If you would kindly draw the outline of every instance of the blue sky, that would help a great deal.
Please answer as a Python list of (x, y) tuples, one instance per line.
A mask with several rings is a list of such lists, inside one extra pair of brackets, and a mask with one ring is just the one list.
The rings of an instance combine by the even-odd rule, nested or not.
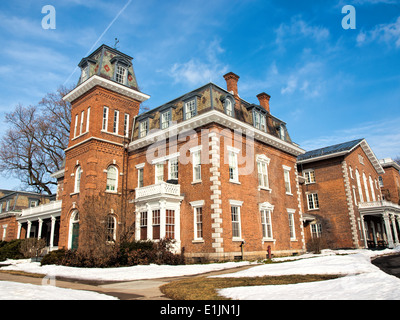
[[(309, 150), (358, 138), (366, 138), (378, 158), (400, 156), (400, 0), (334, 0), (330, 1), (246, 0), (181, 1), (131, 0), (112, 1), (98, 0), (3, 0), (0, 4), (0, 38), (2, 45), (0, 52), (0, 119), (18, 103), (26, 105), (35, 104), (48, 92), (53, 92), (61, 85), (71, 86), (77, 82), (79, 73), (76, 67), (80, 60), (103, 43), (113, 47), (115, 37), (119, 39), (118, 49), (134, 57), (134, 67), (140, 89), (152, 98), (143, 104), (151, 109), (211, 81), (225, 89), (223, 74), (231, 71), (239, 75), (239, 95), (249, 102), (258, 103), (256, 95), (264, 91), (271, 95), (271, 113), (286, 122), (292, 139), (304, 149)], [(42, 29), (42, 7), (49, 4), (56, 8), (56, 30)], [(342, 7), (346, 5), (353, 5), (356, 10), (356, 30), (342, 29)], [(0, 188), (9, 188), (16, 182), (0, 178)], [(1, 123), (0, 134), (4, 133), (7, 126)]]

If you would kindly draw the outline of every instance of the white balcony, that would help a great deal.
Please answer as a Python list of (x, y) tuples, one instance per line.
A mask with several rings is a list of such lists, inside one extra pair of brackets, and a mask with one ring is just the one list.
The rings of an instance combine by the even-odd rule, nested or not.
[(30, 220), (34, 218), (39, 218), (43, 219), (45, 218), (49, 218), (52, 216), (60, 216), (61, 214), (61, 208), (62, 202), (63, 201), (60, 200), (56, 201), (52, 201), (46, 204), (38, 205), (40, 206), (32, 207), (28, 208), (21, 211), (21, 215), (16, 219), (21, 222), (22, 222)]
[(135, 196), (136, 202), (141, 201), (145, 201), (153, 199), (169, 198), (170, 199), (182, 200), (183, 198), (180, 193), (180, 184), (172, 184), (164, 182), (160, 183), (135, 189)]
[(379, 214), (385, 212), (383, 211), (387, 211), (395, 213), (400, 213), (400, 207), (399, 205), (389, 201), (383, 200), (382, 201), (378, 201), (364, 202), (358, 204), (358, 207), (361, 213), (367, 213), (372, 214), (374, 213)]

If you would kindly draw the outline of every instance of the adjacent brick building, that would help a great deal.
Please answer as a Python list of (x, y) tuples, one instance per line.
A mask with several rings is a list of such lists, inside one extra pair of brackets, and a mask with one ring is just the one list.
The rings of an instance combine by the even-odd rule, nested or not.
[(388, 245), (392, 247), (398, 243), (399, 217), (400, 207), (383, 200), (379, 180), (385, 173), (380, 163), (364, 138), (336, 145), (310, 151), (298, 157), (298, 170), (304, 178), (303, 187), (303, 207), (306, 230), (305, 235), (306, 241), (310, 246), (315, 241), (324, 241), (323, 246), (334, 248), (382, 247)]

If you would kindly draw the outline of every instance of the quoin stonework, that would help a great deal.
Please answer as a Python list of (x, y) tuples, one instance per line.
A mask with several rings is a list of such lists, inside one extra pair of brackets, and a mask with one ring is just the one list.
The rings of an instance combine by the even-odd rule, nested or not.
[(147, 112), (139, 113), (141, 104), (151, 96), (140, 91), (130, 56), (104, 44), (79, 63), (81, 75), (76, 87), (63, 98), (71, 104), (72, 114), (69, 144), (65, 152), (65, 167), (52, 175), (59, 181), (56, 199), (28, 206), (10, 214), (6, 191), (1, 199), (0, 220), (4, 240), (31, 237), (46, 238), (49, 251), (59, 248), (76, 249), (87, 244), (97, 230), (104, 230), (110, 243), (126, 240), (147, 240), (174, 239), (174, 252), (183, 253), (189, 261), (246, 259), (265, 258), (269, 249), (275, 255), (302, 254), (318, 241), (331, 248), (392, 247), (399, 242), (399, 166), (390, 159), (378, 161), (365, 139), (307, 152), (292, 141), (286, 123), (271, 114), (270, 97), (267, 93), (255, 93), (256, 104), (246, 101), (239, 96), (239, 76), (232, 72), (222, 75), (226, 81), (226, 88), (209, 83)]

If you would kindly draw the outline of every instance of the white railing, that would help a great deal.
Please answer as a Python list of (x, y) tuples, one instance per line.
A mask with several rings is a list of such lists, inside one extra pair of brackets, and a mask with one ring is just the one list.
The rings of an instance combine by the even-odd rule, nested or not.
[(378, 201), (364, 202), (358, 204), (360, 205), (358, 205), (360, 209), (367, 208), (371, 208), (388, 207), (395, 208), (400, 210), (400, 206), (399, 205), (389, 201), (383, 200), (382, 201)]
[(164, 182), (160, 183), (135, 189), (136, 196), (136, 200), (137, 199), (150, 196), (165, 195), (180, 196), (180, 185), (178, 184), (171, 184)]
[(61, 207), (62, 201), (60, 200), (56, 201), (52, 201), (46, 204), (35, 206), (37, 207), (32, 207), (25, 209), (24, 208), (21, 212), (21, 216), (19, 217), (23, 217), (45, 213), (61, 210)]

